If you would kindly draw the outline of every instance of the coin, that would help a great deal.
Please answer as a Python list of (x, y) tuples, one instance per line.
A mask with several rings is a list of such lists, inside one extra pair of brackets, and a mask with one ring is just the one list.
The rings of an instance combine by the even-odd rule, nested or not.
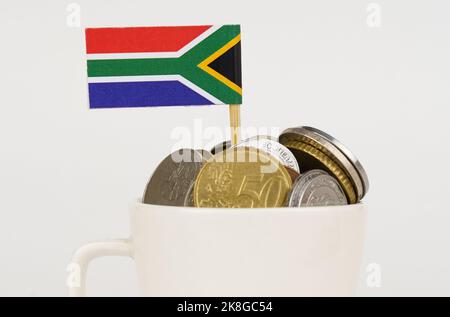
[(302, 166), (302, 171), (307, 171), (313, 169), (324, 169), (334, 176), (335, 176), (344, 190), (350, 203), (355, 203), (362, 199), (368, 190), (368, 181), (367, 176), (362, 166), (359, 162), (342, 144), (332, 137), (320, 130), (309, 127), (298, 127), (285, 130), (279, 137), (279, 141), (291, 150)]
[(147, 185), (144, 195), (143, 202), (147, 204), (167, 205), (176, 206), (184, 206), (187, 194), (190, 187), (194, 181), (203, 164), (203, 157), (199, 151), (191, 149), (180, 149), (167, 156), (158, 166), (151, 177)]
[[(283, 206), (292, 183), (291, 178), (285, 167), (279, 163), (277, 159), (266, 153), (257, 149), (248, 147), (238, 147), (215, 155), (214, 160), (207, 163), (203, 166), (197, 177), (194, 187), (194, 206), (199, 207), (249, 208), (279, 207)], [(263, 172), (268, 169), (272, 172)], [(267, 168), (269, 164), (272, 168)]]
[(210, 151), (213, 155), (217, 154), (231, 147), (231, 141), (227, 140), (229, 141), (224, 141), (214, 146)]
[(195, 182), (192, 182), (192, 183), (189, 188), (185, 196), (184, 205), (186, 207), (193, 207), (194, 205), (193, 193)]
[(291, 141), (285, 144), (289, 147), (296, 157), (299, 162), (301, 162), (303, 171), (308, 171), (314, 169), (319, 169), (324, 170), (336, 177), (338, 179), (346, 194), (349, 202), (356, 203), (358, 198), (357, 198), (354, 187), (351, 180), (338, 164), (326, 155), (313, 146), (300, 142)]
[(354, 154), (338, 140), (330, 135), (316, 128), (305, 126), (304, 128), (316, 134), (316, 136), (320, 136), (326, 139), (339, 149), (350, 161), (351, 163), (357, 171), (361, 179), (362, 184), (363, 188), (363, 196), (368, 192), (369, 186), (369, 182), (367, 174), (365, 170), (360, 162)]
[[(184, 205), (186, 207), (194, 207), (193, 193), (194, 189), (195, 181), (193, 181), (190, 186), (185, 196)], [(196, 150), (202, 155), (202, 159), (203, 163), (205, 163), (213, 159), (213, 156), (209, 151), (201, 149), (202, 150)]]
[(286, 169), (291, 177), (292, 183), (294, 183), (296, 179), (300, 176), (300, 174), (294, 170), (290, 168), (285, 166)]
[(277, 141), (277, 138), (269, 135), (256, 135), (254, 136), (246, 139), (243, 141), (251, 141), (256, 140), (267, 139)]
[(292, 207), (296, 207), (300, 206), (300, 189), (303, 187), (299, 185), (302, 184), (310, 180), (319, 175), (328, 175), (325, 171), (317, 169), (314, 169), (309, 171), (305, 173), (300, 177), (296, 179), (293, 184), (287, 198), (286, 203), (287, 201), (287, 206)]
[(327, 173), (321, 170), (310, 170), (302, 175), (293, 185), (287, 200), (287, 206), (292, 207), (328, 206), (344, 205), (347, 204), (346, 196), (338, 181)]
[(213, 154), (210, 152), (206, 150), (202, 149), (195, 150), (198, 152), (202, 155), (202, 161), (205, 162), (206, 162), (212, 159), (213, 158)]
[(271, 155), (275, 157), (284, 165), (292, 169), (298, 173), (300, 173), (300, 169), (297, 160), (292, 152), (286, 147), (280, 143), (273, 139), (265, 136), (261, 137), (256, 136), (250, 139), (245, 140), (236, 145), (235, 147), (240, 147), (244, 146), (257, 148), (266, 152)]

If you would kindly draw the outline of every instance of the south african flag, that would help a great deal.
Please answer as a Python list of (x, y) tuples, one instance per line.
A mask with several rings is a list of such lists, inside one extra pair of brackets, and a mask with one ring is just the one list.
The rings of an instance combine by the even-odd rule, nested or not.
[(231, 25), (215, 26), (205, 25), (200, 26), (138, 27), (116, 28), (89, 28), (85, 30), (86, 36), (87, 64), (90, 108), (142, 107), (163, 106), (227, 104), (242, 104), (240, 29), (240, 25)]

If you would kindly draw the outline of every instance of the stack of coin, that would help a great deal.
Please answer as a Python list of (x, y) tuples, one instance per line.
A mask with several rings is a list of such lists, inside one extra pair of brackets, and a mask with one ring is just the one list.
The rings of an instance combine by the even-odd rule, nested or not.
[(310, 127), (297, 127), (284, 130), (279, 138), (280, 142), (292, 151), (305, 172), (314, 169), (320, 169), (325, 171), (336, 178), (346, 195), (348, 202), (352, 204), (359, 202), (368, 191), (369, 184), (366, 172), (356, 157), (337, 140), (331, 136), (320, 130)]
[(340, 142), (322, 131), (308, 126), (285, 129), (278, 139), (268, 136), (258, 136), (244, 140), (235, 146), (228, 141), (220, 143), (210, 151), (204, 150), (183, 149), (175, 152), (165, 158), (159, 165), (151, 177), (144, 194), (143, 203), (163, 205), (222, 208), (255, 208), (320, 206), (341, 205), (358, 203), (368, 191), (368, 181), (367, 176), (361, 164)]

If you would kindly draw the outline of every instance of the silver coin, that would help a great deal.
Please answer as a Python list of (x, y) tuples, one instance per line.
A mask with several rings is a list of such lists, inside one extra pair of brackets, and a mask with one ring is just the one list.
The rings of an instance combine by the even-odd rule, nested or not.
[(202, 149), (195, 150), (198, 152), (202, 155), (202, 161), (205, 163), (213, 159), (213, 157), (212, 153), (206, 150)]
[(276, 141), (271, 138), (261, 137), (255, 137), (250, 139), (245, 140), (233, 147), (253, 147), (261, 150), (273, 156), (279, 160), (282, 164), (290, 168), (300, 174), (300, 169), (297, 160), (292, 152), (286, 147), (280, 143)]
[(227, 140), (229, 141), (224, 141), (214, 146), (210, 151), (212, 155), (214, 155), (223, 151), (231, 147), (231, 141)]
[(295, 137), (296, 135), (312, 142), (320, 144), (324, 153), (328, 155), (340, 166), (353, 182), (358, 199), (361, 200), (368, 191), (369, 185), (367, 174), (361, 164), (355, 156), (336, 139), (322, 131), (311, 127), (296, 127), (294, 128), (290, 128), (283, 131), (279, 138), (280, 143), (284, 143), (285, 138)]
[(292, 207), (296, 207), (300, 206), (300, 200), (302, 188), (303, 188), (305, 183), (308, 182), (315, 177), (321, 175), (327, 175), (326, 171), (316, 169), (315, 170), (311, 170), (301, 175), (294, 182), (288, 195), (287, 200), (287, 206)]
[(191, 149), (180, 149), (167, 156), (158, 166), (151, 177), (147, 185), (143, 198), (143, 202), (147, 204), (178, 206), (184, 206), (187, 194), (190, 188), (201, 168), (203, 163), (203, 156), (199, 151)]
[[(195, 182), (195, 180), (193, 181), (186, 194), (184, 202), (184, 206), (189, 207), (194, 207), (194, 200), (193, 193)], [(209, 151), (202, 149), (200, 149), (196, 151), (199, 152), (202, 156), (202, 162), (205, 163), (213, 159), (214, 157)]]
[(194, 207), (194, 197), (193, 195), (195, 183), (194, 181), (189, 188), (186, 194), (184, 202), (184, 206), (187, 207)]
[(307, 187), (302, 196), (300, 200), (300, 206), (328, 206), (347, 205), (347, 199), (343, 190), (336, 179), (329, 175), (320, 175), (313, 179)]
[(336, 179), (325, 172), (320, 170), (311, 170), (302, 175), (294, 184), (290, 195), (288, 199), (288, 206), (293, 207), (329, 206), (346, 205), (347, 201), (346, 195)]
[(252, 137), (251, 137), (244, 140), (242, 142), (250, 141), (254, 140), (269, 139), (275, 141), (277, 141), (277, 138), (269, 135), (257, 135)]

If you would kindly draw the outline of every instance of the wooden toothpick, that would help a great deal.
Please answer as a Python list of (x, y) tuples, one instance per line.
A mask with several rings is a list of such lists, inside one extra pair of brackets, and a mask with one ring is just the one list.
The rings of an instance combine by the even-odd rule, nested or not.
[(229, 105), (230, 120), (231, 136), (231, 141), (232, 145), (236, 145), (239, 141), (240, 123), (240, 105), (236, 104), (232, 104), (234, 105)]

